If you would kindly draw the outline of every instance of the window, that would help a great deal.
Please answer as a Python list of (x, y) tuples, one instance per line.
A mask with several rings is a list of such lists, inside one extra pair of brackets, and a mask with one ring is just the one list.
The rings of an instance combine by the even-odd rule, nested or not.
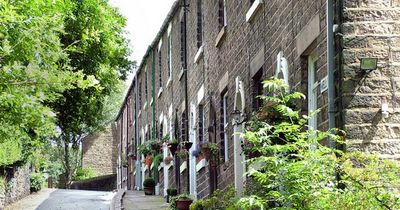
[(141, 107), (142, 99), (142, 83), (140, 80), (139, 85), (138, 89), (139, 87), (139, 93), (138, 91), (139, 96), (138, 97), (138, 101), (139, 109), (141, 109), (142, 105)]
[(198, 49), (202, 46), (203, 42), (203, 25), (202, 4), (202, 0), (197, 0), (197, 47)]
[[(318, 108), (317, 99), (317, 95), (318, 83), (316, 69), (317, 71), (316, 63), (317, 65), (317, 58), (315, 54), (313, 54), (308, 57), (308, 112), (309, 114), (316, 111)], [(309, 129), (317, 129), (317, 115), (313, 115), (309, 120)]]
[(199, 112), (198, 127), (198, 135), (199, 143), (202, 143), (204, 140), (204, 136), (206, 132), (205, 131), (205, 122), (204, 109), (203, 105), (199, 105), (198, 110), (199, 108)]
[(253, 76), (252, 81), (252, 91), (253, 107), (253, 111), (258, 111), (262, 104), (262, 100), (257, 97), (258, 96), (263, 94), (262, 78), (263, 74), (262, 73), (262, 69), (261, 69)]
[(227, 131), (229, 123), (228, 122), (228, 95), (226, 90), (221, 96), (222, 96), (221, 107), (221, 150), (221, 158), (223, 158), (226, 163), (229, 159), (229, 152), (228, 135), (228, 131)]
[(218, 0), (219, 2), (219, 11), (218, 15), (219, 19), (218, 18), (219, 24), (219, 28), (222, 28), (227, 25), (227, 17), (226, 4), (226, 0)]
[(187, 118), (185, 112), (186, 111), (183, 111), (181, 120), (181, 141), (185, 141), (188, 139), (186, 138), (187, 130), (186, 126)]
[(145, 71), (145, 98), (146, 102), (148, 98), (148, 73), (150, 72)]
[(161, 90), (162, 86), (162, 57), (161, 46), (159, 46), (158, 51), (158, 59), (159, 75), (159, 87)]
[(167, 43), (168, 52), (167, 57), (168, 55), (168, 76), (170, 80), (172, 77), (172, 39), (171, 32), (172, 28), (171, 23), (168, 28), (168, 45)]

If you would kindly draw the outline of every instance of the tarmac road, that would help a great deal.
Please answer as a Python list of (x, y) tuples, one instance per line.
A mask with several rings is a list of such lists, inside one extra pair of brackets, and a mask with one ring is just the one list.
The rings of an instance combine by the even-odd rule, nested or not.
[(25, 198), (6, 208), (8, 210), (109, 210), (112, 198), (116, 194), (112, 192), (91, 191), (75, 190), (49, 189), (45, 189), (36, 194), (33, 194)]

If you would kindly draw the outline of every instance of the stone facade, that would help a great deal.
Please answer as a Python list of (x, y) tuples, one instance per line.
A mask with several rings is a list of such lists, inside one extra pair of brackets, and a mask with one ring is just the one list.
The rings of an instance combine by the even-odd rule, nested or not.
[[(356, 1), (352, 0), (344, 1), (343, 45), (343, 111), (345, 122), (345, 129), (350, 144), (355, 148), (360, 148), (364, 150), (379, 152), (382, 157), (389, 158), (399, 159), (400, 155), (400, 55), (400, 1), (394, 0)], [(378, 58), (378, 68), (368, 74), (359, 71), (360, 65), (360, 58), (371, 57)], [(387, 104), (389, 114), (386, 118), (382, 113), (383, 104)]]
[(89, 167), (93, 169), (99, 177), (100, 176), (114, 174), (116, 174), (118, 154), (117, 147), (117, 141), (114, 140), (112, 133), (111, 126), (108, 126), (104, 131), (87, 136), (83, 141), (82, 148), (83, 157), (82, 158), (82, 167)]
[[(140, 64), (116, 122), (119, 141), (122, 145), (121, 155), (131, 151), (136, 154), (137, 146), (151, 139), (159, 139), (167, 134), (181, 142), (187, 140), (195, 143), (190, 150), (191, 155), (203, 142), (213, 142), (219, 145), (221, 163), (215, 168), (200, 157), (190, 156), (188, 169), (177, 157), (172, 166), (163, 168), (161, 173), (151, 175), (159, 178), (160, 193), (165, 195), (165, 189), (171, 187), (178, 188), (180, 192), (187, 192), (200, 198), (204, 198), (217, 188), (224, 189), (234, 185), (239, 192), (243, 190), (243, 157), (240, 152), (240, 138), (234, 133), (243, 131), (243, 125), (232, 123), (232, 111), (239, 110), (247, 117), (260, 106), (256, 96), (262, 94), (261, 81), (274, 76), (285, 79), (292, 90), (303, 92), (308, 98), (298, 106), (306, 113), (317, 109), (321, 111), (310, 121), (310, 125), (326, 131), (329, 127), (327, 76), (327, 29), (326, 0), (267, 1), (226, 1), (225, 7), (222, 1), (187, 0), (186, 34), (184, 28), (185, 14), (182, 1), (175, 2), (163, 25)], [(396, 98), (399, 66), (399, 0), (386, 0), (366, 1), (346, 0), (336, 2), (333, 6), (335, 19), (334, 50), (334, 119), (338, 128), (345, 129), (350, 143), (368, 150), (376, 150), (386, 157), (397, 157), (399, 150), (397, 142), (400, 130), (396, 120), (400, 120), (398, 106), (400, 100)], [(136, 177), (127, 176), (127, 180), (134, 179), (136, 189), (140, 187), (144, 177), (151, 174), (141, 163), (142, 157), (137, 157), (137, 162), (131, 162), (128, 168), (135, 167)], [(360, 58), (366, 56), (379, 57), (378, 69), (368, 74), (359, 74)], [(383, 120), (380, 116), (382, 98), (389, 102), (389, 118)], [(165, 144), (163, 156), (170, 155)], [(127, 122), (132, 118), (132, 126)]]
[(29, 195), (30, 193), (30, 184), (29, 173), (30, 171), (28, 166), (14, 166), (10, 168), (4, 169), (4, 174), (0, 173), (0, 175), (5, 177), (4, 186), (0, 186), (0, 209), (3, 209), (7, 205), (17, 201)]

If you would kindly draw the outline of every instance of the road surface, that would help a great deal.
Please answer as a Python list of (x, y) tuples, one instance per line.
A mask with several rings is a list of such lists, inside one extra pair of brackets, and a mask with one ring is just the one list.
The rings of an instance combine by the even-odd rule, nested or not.
[(6, 207), (6, 210), (109, 210), (112, 198), (116, 194), (112, 192), (86, 191), (80, 190), (44, 189), (38, 193), (29, 196), (21, 200), (10, 206)]

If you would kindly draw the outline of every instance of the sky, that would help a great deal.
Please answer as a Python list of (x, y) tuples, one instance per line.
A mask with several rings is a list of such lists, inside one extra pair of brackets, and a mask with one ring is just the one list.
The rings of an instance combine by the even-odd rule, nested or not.
[(139, 64), (147, 49), (156, 36), (173, 3), (176, 0), (110, 0), (110, 4), (118, 8), (119, 8), (121, 14), (127, 18), (127, 24), (128, 38), (131, 42), (130, 44), (132, 52), (131, 59), (136, 60)]

